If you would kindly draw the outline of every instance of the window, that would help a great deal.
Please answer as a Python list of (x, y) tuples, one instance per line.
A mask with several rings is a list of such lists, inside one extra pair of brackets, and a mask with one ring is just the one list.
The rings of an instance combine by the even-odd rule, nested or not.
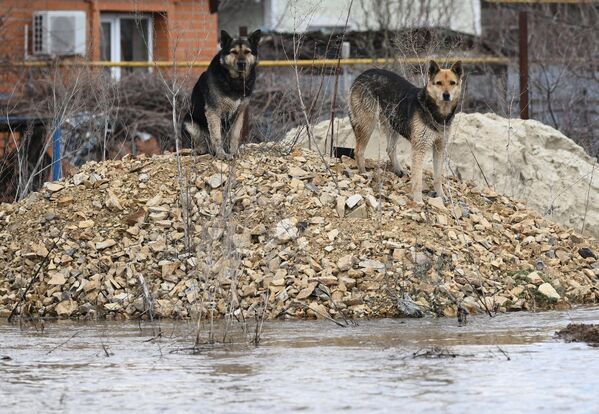
[[(102, 14), (101, 19), (101, 60), (106, 61), (119, 62), (152, 61), (153, 57), (153, 38), (152, 34), (153, 20), (152, 16), (148, 15), (132, 14)], [(135, 70), (142, 70), (147, 71), (147, 68), (128, 68), (112, 67), (111, 71), (113, 78), (118, 80), (123, 72), (131, 72)]]

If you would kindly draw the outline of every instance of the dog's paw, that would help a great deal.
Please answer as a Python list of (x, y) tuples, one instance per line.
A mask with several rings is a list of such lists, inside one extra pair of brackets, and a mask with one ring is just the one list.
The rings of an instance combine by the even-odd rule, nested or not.
[(400, 169), (401, 170), (394, 170), (395, 175), (399, 177), (400, 178), (406, 177), (407, 175), (405, 171), (404, 173), (404, 171)]
[(215, 155), (216, 157), (217, 158), (221, 160), (232, 160), (233, 158), (233, 156), (232, 155), (227, 153), (223, 150), (219, 150), (221, 151), (216, 151)]
[(412, 198), (413, 202), (418, 205), (423, 205), (424, 203), (422, 196), (422, 194), (417, 194), (419, 195), (414, 194)]

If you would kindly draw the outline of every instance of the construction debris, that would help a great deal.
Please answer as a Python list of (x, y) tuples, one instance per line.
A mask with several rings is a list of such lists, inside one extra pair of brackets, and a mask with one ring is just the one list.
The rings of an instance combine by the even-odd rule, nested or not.
[[(447, 135), (447, 173), (452, 174), (464, 181), (472, 180), (479, 186), (492, 186), (495, 191), (522, 201), (531, 209), (535, 210), (549, 219), (599, 239), (599, 164), (578, 145), (559, 131), (538, 121), (505, 118), (493, 113), (458, 113)], [(289, 131), (284, 142), (297, 142), (306, 147), (317, 145), (322, 153), (329, 154), (331, 126), (328, 120), (315, 125), (312, 129), (312, 143), (307, 139), (305, 126), (300, 126)], [(355, 148), (355, 138), (349, 118), (336, 118), (334, 125), (335, 147)], [(385, 135), (375, 130), (365, 152), (367, 158), (387, 161), (387, 141)], [(396, 144), (403, 164), (410, 165), (410, 142), (401, 138)], [(425, 157), (425, 168), (432, 169), (432, 150)]]
[[(17, 204), (0, 204), (0, 316), (7, 317), (25, 291), (38, 267), (43, 269), (17, 310), (20, 315), (92, 318), (181, 318), (231, 315), (237, 318), (252, 318), (265, 308), (268, 318), (334, 318), (383, 317), (425, 313), (455, 317), (460, 309), (472, 314), (557, 308), (566, 309), (573, 304), (596, 303), (599, 298), (599, 245), (594, 241), (549, 221), (520, 204), (489, 189), (451, 179), (447, 184), (450, 201), (430, 197), (422, 206), (411, 202), (409, 177), (399, 178), (381, 164), (361, 175), (350, 158), (323, 159), (315, 152), (297, 149), (285, 156), (274, 144), (247, 145), (241, 158), (227, 165), (208, 156), (181, 156), (181, 175), (174, 154), (85, 164), (70, 180), (48, 184)], [(431, 177), (425, 174), (425, 191), (432, 188)]]

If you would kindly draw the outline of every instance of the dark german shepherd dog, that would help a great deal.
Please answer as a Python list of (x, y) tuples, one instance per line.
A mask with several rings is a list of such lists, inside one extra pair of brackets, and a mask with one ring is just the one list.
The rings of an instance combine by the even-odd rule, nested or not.
[(230, 159), (237, 153), (240, 143), (250, 97), (254, 88), (258, 58), (258, 46), (262, 31), (257, 30), (247, 37), (233, 38), (223, 29), (220, 41), (221, 49), (211, 62), (208, 68), (199, 78), (193, 90), (191, 98), (191, 110), (183, 119), (181, 131), (183, 148), (193, 148), (197, 154), (210, 153), (221, 159)]

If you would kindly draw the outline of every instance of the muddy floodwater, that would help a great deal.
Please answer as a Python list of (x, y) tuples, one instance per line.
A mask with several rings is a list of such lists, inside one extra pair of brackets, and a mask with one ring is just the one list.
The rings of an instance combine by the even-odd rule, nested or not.
[[(196, 353), (188, 349), (193, 343), (194, 324), (183, 322), (138, 323), (134, 322), (46, 322), (43, 333), (40, 327), (11, 325), (0, 321), (0, 411), (4, 413), (61, 412), (155, 412), (240, 413), (335, 412), (368, 413), (378, 412), (409, 413), (599, 413), (599, 350), (582, 343), (565, 343), (554, 339), (553, 333), (570, 322), (599, 323), (599, 308), (564, 312), (526, 313), (470, 318), (466, 326), (458, 327), (455, 320), (439, 319), (358, 321), (358, 326), (342, 328), (326, 321), (267, 322), (264, 326), (260, 347), (251, 346), (234, 323), (230, 331), (233, 344), (204, 346)], [(155, 338), (159, 328), (163, 335)]]

